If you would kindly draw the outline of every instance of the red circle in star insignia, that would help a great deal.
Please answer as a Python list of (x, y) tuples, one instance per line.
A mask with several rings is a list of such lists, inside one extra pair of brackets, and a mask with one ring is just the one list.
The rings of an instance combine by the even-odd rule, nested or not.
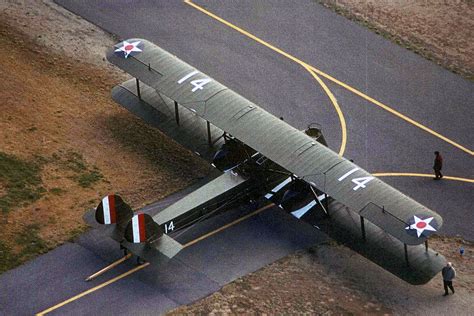
[(135, 46), (128, 44), (130, 45), (128, 45), (124, 47), (126, 51), (127, 50), (128, 51), (133, 49), (134, 47)]
[(421, 221), (417, 223), (416, 226), (417, 228), (421, 229), (427, 226), (427, 223)]

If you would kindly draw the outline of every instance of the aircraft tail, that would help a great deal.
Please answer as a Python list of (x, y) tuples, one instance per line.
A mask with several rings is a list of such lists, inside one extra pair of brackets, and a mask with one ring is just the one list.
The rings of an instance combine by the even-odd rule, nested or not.
[[(164, 233), (162, 228), (153, 220), (151, 216), (147, 214), (141, 213), (134, 215), (128, 224), (125, 230), (125, 238), (128, 243), (126, 247), (133, 252), (138, 250), (137, 244), (141, 244), (148, 248), (156, 249), (159, 252), (169, 258), (171, 258), (184, 248), (179, 242), (178, 242)], [(143, 248), (139, 253), (143, 256)]]
[(125, 238), (128, 242), (133, 243), (148, 243), (152, 242), (156, 240), (163, 235), (163, 231), (159, 225), (155, 222), (153, 220), (150, 215), (142, 213), (138, 213), (133, 216), (127, 225), (125, 231)]
[(110, 233), (112, 238), (116, 240), (133, 253), (143, 258), (154, 256), (153, 251), (157, 251), (166, 258), (171, 258), (184, 248), (181, 244), (165, 234), (162, 227), (156, 223), (150, 215), (142, 213), (134, 213), (131, 207), (118, 195), (111, 194), (103, 198), (95, 210), (95, 219), (97, 223), (104, 225), (110, 225), (115, 224), (115, 228)]
[(129, 205), (123, 201), (123, 199), (118, 195), (109, 195), (103, 198), (96, 209), (95, 216), (96, 221), (100, 224), (108, 225), (113, 224), (117, 224), (117, 226), (124, 227), (129, 222), (133, 215), (133, 211)]

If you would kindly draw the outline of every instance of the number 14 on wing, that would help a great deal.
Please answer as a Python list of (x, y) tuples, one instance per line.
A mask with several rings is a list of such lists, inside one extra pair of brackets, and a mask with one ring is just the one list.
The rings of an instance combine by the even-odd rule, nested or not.
[[(365, 188), (367, 183), (374, 179), (374, 177), (370, 176), (367, 177), (353, 178), (351, 181), (357, 186), (353, 187), (353, 190), (356, 191), (360, 188)], [(357, 171), (361, 169), (357, 168), (354, 168), (343, 175), (337, 180), (340, 182), (342, 181)]]
[[(202, 90), (205, 85), (212, 81), (213, 80), (209, 78), (206, 78), (202, 79), (198, 79), (190, 81), (190, 83), (193, 87), (194, 88), (190, 91), (194, 92), (198, 90)], [(183, 83), (195, 75), (199, 73), (200, 72), (196, 70), (189, 73), (176, 82), (179, 84), (181, 84)]]

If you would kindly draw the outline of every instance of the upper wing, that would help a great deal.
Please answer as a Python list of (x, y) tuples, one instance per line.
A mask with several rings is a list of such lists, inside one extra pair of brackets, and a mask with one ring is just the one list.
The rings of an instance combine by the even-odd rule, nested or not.
[[(281, 120), (174, 56), (148, 41), (141, 39), (131, 39), (116, 45), (107, 55), (107, 59), (144, 83), (162, 93), (216, 126), (230, 134), (297, 176), (323, 191), (380, 227), (406, 244), (421, 244), (431, 232), (438, 230), (442, 224), (442, 217), (372, 175), (355, 164), (339, 156), (334, 152), (288, 124)], [(140, 48), (127, 54), (127, 48), (133, 50), (133, 46)]]

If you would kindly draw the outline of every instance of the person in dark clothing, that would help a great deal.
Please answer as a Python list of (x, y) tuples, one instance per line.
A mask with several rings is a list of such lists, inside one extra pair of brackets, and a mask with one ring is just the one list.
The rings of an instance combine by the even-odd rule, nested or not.
[(441, 179), (443, 176), (441, 173), (441, 171), (443, 163), (443, 159), (439, 152), (437, 151), (435, 151), (435, 157), (434, 164), (433, 168), (435, 173), (435, 178), (433, 179), (437, 180)]
[(448, 291), (448, 286), (450, 290), (451, 288), (451, 290), (454, 295), (455, 291), (454, 288), (452, 284), (453, 279), (456, 277), (456, 272), (454, 268), (453, 267), (451, 262), (448, 262), (446, 266), (442, 269), (443, 283), (444, 288), (445, 292), (442, 296), (446, 296), (449, 294)]

